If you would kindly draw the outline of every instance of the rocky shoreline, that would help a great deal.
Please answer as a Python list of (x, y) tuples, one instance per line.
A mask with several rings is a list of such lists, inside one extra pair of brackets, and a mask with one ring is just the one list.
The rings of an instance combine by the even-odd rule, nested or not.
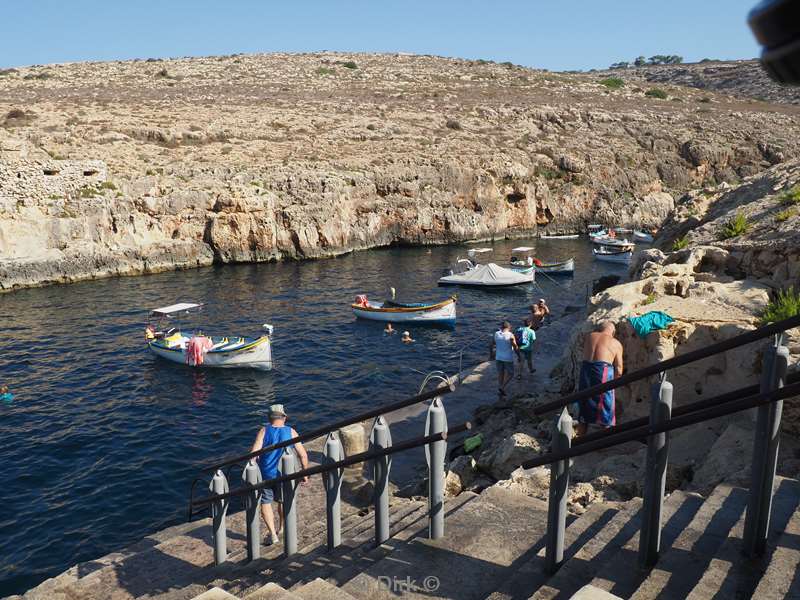
[(7, 70), (0, 77), (0, 291), (54, 283), (228, 263), (328, 257), (350, 251), (394, 244), (435, 244), (584, 230), (587, 221), (650, 227), (660, 225), (683, 194), (699, 187), (738, 181), (800, 155), (798, 109), (776, 97), (773, 104), (742, 101), (730, 89), (724, 94), (669, 84), (664, 98), (655, 98), (633, 73), (619, 86), (598, 73), (558, 74), (506, 64), (424, 56), (320, 53), (259, 55), (36, 66)]

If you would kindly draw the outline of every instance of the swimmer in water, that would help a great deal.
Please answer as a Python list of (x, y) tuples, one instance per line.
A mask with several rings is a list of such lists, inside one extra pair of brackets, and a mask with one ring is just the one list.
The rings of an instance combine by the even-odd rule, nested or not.
[(12, 393), (10, 393), (8, 388), (5, 384), (0, 387), (0, 400), (8, 403), (12, 402), (14, 397)]
[(387, 335), (391, 335), (397, 332), (394, 330), (391, 323), (387, 323), (387, 324), (384, 330), (384, 334)]
[(402, 335), (402, 342), (405, 343), (412, 343), (415, 341), (411, 336), (409, 331), (404, 331)]

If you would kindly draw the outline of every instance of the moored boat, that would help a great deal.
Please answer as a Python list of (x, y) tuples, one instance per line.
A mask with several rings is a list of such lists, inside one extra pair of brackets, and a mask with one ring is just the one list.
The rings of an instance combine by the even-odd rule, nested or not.
[[(263, 325), (266, 334), (255, 337), (223, 336), (207, 336), (200, 331), (194, 332), (183, 332), (179, 326), (171, 327), (159, 327), (149, 324), (146, 328), (146, 337), (149, 349), (154, 354), (169, 361), (194, 367), (241, 368), (252, 368), (264, 370), (272, 369), (271, 335), (273, 330), (271, 325)], [(150, 315), (159, 319), (159, 325), (168, 325), (167, 320), (199, 310), (202, 304), (188, 303), (179, 303), (153, 310)]]
[(441, 324), (454, 325), (456, 321), (456, 309), (457, 299), (455, 295), (443, 301), (436, 303), (402, 303), (391, 300), (387, 300), (383, 302), (373, 302), (368, 300), (365, 295), (360, 295), (351, 306), (357, 318), (387, 322), (398, 323), (431, 324)]
[(553, 275), (573, 275), (575, 270), (575, 265), (574, 258), (570, 258), (564, 261), (549, 263), (544, 263), (535, 265), (535, 269), (536, 271)]
[(654, 236), (651, 234), (644, 231), (635, 230), (633, 235), (635, 240), (639, 242), (648, 243), (652, 243), (654, 240)]
[(580, 237), (579, 234), (544, 234), (539, 236), (540, 239), (555, 240), (573, 239), (577, 239)]
[(509, 287), (533, 282), (535, 278), (535, 269), (526, 267), (524, 272), (518, 272), (511, 269), (502, 267), (494, 263), (489, 263), (484, 265), (477, 265), (472, 269), (459, 273), (452, 272), (448, 275), (441, 277), (438, 281), (440, 285), (457, 285), (490, 288)]
[(632, 248), (618, 250), (602, 247), (599, 249), (593, 249), (594, 259), (602, 261), (615, 263), (626, 264), (630, 262), (632, 258), (633, 252)]

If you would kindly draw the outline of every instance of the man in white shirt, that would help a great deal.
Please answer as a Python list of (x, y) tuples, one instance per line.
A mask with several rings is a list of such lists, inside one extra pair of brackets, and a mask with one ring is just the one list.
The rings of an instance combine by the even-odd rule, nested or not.
[(494, 333), (492, 340), (491, 349), (495, 351), (495, 359), (498, 373), (499, 393), (500, 398), (506, 396), (505, 388), (513, 378), (514, 370), (514, 356), (518, 346), (514, 335), (511, 331), (511, 324), (507, 321), (503, 321), (500, 329)]

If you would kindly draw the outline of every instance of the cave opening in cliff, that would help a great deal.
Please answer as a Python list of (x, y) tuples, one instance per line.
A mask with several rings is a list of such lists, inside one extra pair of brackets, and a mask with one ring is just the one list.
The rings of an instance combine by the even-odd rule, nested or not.
[(513, 192), (506, 195), (506, 200), (510, 203), (515, 204), (525, 199), (526, 195), (520, 192)]

